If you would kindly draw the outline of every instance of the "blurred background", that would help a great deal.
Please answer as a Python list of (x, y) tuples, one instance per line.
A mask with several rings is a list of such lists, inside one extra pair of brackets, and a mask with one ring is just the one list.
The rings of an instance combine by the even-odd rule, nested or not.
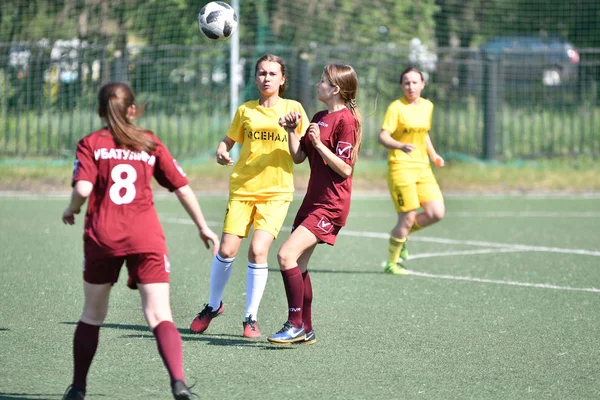
[(423, 70), (428, 82), (423, 94), (435, 103), (434, 120), (431, 136), (439, 153), (493, 160), (533, 159), (569, 156), (600, 156), (600, 0), (421, 0), (239, 0), (239, 53), (236, 76), (231, 76), (231, 40), (213, 43), (199, 32), (196, 15), (207, 1), (175, 0), (66, 0), (47, 1), (3, 0), (0, 11), (0, 156), (29, 156), (72, 157), (77, 140), (101, 126), (96, 113), (96, 93), (102, 83), (113, 80), (127, 81), (137, 93), (138, 102), (147, 102), (146, 111), (139, 124), (154, 131), (178, 158), (209, 157), (225, 134), (231, 121), (231, 84), (239, 94), (234, 106), (258, 97), (253, 80), (255, 59), (268, 52), (282, 56), (288, 65), (288, 97), (301, 101), (310, 116), (323, 106), (316, 101), (314, 84), (319, 80), (324, 65), (333, 62), (349, 63), (357, 70), (360, 81), (358, 104), (364, 115), (364, 156), (384, 159), (386, 152), (376, 141), (387, 105), (402, 94), (398, 81), (400, 71), (411, 65)]

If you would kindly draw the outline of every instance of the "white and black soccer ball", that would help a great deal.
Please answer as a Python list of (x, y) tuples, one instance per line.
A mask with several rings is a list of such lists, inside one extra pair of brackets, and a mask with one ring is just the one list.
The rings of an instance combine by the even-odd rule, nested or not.
[(226, 40), (234, 33), (238, 25), (238, 20), (234, 8), (222, 1), (214, 1), (205, 5), (200, 11), (198, 17), (198, 22), (200, 30), (206, 37), (212, 40)]

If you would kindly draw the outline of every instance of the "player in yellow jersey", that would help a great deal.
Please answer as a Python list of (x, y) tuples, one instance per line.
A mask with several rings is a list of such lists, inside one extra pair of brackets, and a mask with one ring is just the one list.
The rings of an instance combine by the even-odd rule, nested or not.
[[(434, 105), (430, 101), (420, 96), (425, 84), (422, 73), (418, 69), (411, 67), (404, 70), (400, 76), (400, 84), (405, 94), (402, 98), (391, 103), (386, 112), (379, 136), (379, 142), (388, 149), (388, 186), (398, 217), (396, 225), (392, 230), (389, 242), (388, 257), (385, 268), (386, 273), (402, 275), (408, 273), (398, 261), (408, 259), (408, 253), (406, 249), (406, 241), (409, 234), (441, 220), (446, 212), (443, 197), (430, 165), (430, 158), (437, 167), (443, 167), (445, 161), (436, 152), (429, 135)], [(424, 210), (417, 215), (418, 207)]]
[(235, 162), (228, 153), (236, 142), (241, 146), (240, 154), (230, 177), (229, 188), (229, 197), (219, 251), (212, 261), (209, 302), (192, 322), (190, 329), (196, 333), (202, 333), (207, 329), (212, 319), (223, 312), (222, 297), (232, 269), (232, 264), (237, 254), (243, 238), (247, 237), (252, 226), (254, 230), (249, 248), (246, 287), (246, 309), (243, 324), (243, 337), (260, 337), (261, 333), (256, 322), (258, 309), (266, 285), (268, 272), (267, 260), (269, 248), (277, 236), (286, 216), (294, 191), (293, 164), (288, 145), (288, 133), (279, 124), (279, 117), (294, 111), (303, 115), (296, 131), (304, 133), (309, 123), (305, 111), (299, 102), (282, 98), (287, 86), (286, 65), (280, 57), (267, 53), (258, 60), (255, 66), (255, 81), (261, 98), (243, 104), (238, 108), (228, 132), (218, 146), (216, 155), (219, 165), (230, 166)]

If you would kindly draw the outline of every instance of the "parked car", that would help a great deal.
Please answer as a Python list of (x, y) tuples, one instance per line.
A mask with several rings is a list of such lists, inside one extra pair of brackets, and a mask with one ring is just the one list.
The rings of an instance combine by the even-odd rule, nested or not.
[(499, 71), (502, 75), (504, 82), (527, 83), (541, 82), (544, 86), (555, 86), (576, 81), (578, 74), (579, 53), (575, 50), (573, 45), (565, 39), (560, 37), (513, 36), (497, 37), (489, 40), (481, 45), (479, 55), (482, 61), (492, 58), (498, 60)]

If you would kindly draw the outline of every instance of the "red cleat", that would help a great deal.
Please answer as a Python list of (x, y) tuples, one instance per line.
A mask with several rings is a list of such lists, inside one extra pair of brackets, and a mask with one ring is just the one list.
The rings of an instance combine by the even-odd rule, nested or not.
[(262, 335), (258, 327), (257, 322), (257, 321), (253, 319), (252, 315), (249, 315), (243, 323), (243, 337), (250, 338), (255, 338), (262, 337)]
[(216, 317), (222, 313), (224, 309), (223, 303), (221, 301), (219, 309), (215, 311), (207, 304), (201, 312), (197, 314), (197, 315), (191, 324), (190, 329), (193, 333), (203, 333), (208, 327), (212, 319)]

